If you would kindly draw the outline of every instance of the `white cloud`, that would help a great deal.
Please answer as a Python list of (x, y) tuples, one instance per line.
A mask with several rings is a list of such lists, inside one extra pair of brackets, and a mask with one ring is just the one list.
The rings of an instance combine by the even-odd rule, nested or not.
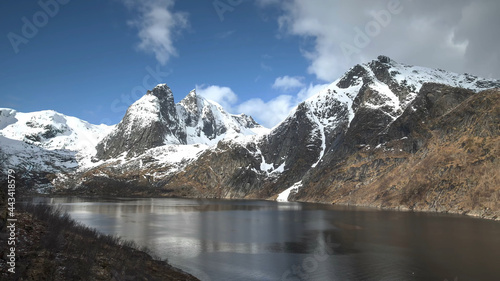
[(177, 56), (177, 51), (174, 45), (174, 38), (177, 33), (188, 26), (188, 19), (186, 13), (178, 12), (173, 12), (174, 0), (123, 0), (125, 5), (138, 13), (137, 17), (128, 23), (137, 28), (140, 41), (138, 48), (148, 53), (153, 53), (158, 61), (164, 66), (171, 56)]
[(281, 95), (271, 100), (266, 102), (261, 99), (251, 99), (244, 102), (237, 106), (237, 111), (245, 114), (250, 115), (256, 119), (260, 124), (268, 128), (272, 128), (277, 124), (282, 121), (287, 117), (289, 113), (297, 104), (294, 97), (290, 95)]
[[(329, 1), (319, 0), (288, 0), (280, 2), (281, 15), (278, 20), (281, 31), (286, 34), (299, 36), (311, 44), (301, 45), (303, 56), (310, 61), (308, 72), (315, 75), (319, 79), (329, 82), (333, 81), (354, 64), (368, 61), (382, 54), (405, 63), (444, 69), (461, 73), (466, 72), (487, 76), (491, 73), (498, 78), (500, 74), (500, 49), (497, 48), (500, 38), (493, 35), (498, 33), (497, 28), (500, 24), (498, 13), (500, 1), (445, 0), (429, 3), (425, 1), (395, 0), (373, 0), (368, 2), (359, 0), (346, 1), (334, 0)], [(392, 3), (399, 3), (396, 9), (391, 9)], [(264, 4), (270, 1), (258, 1)]]
[(304, 77), (298, 77), (282, 76), (284, 77), (279, 77), (277, 78), (272, 86), (273, 89), (280, 90), (284, 92), (287, 92), (291, 90), (304, 87), (304, 82), (303, 84)]
[(265, 101), (259, 98), (254, 98), (238, 103), (239, 99), (232, 89), (228, 87), (213, 85), (196, 85), (196, 90), (197, 94), (220, 104), (228, 112), (235, 114), (244, 113), (251, 116), (262, 125), (269, 128), (273, 127), (285, 119), (293, 108), (306, 99), (317, 93), (328, 84), (319, 84), (315, 85), (311, 83), (307, 86), (303, 85), (302, 89), (298, 89), (296, 95), (280, 95), (268, 101)]
[(272, 71), (272, 67), (267, 64), (263, 62), (261, 62), (261, 69), (262, 69), (266, 71)]
[(315, 84), (310, 83), (308, 87), (305, 87), (300, 90), (297, 95), (297, 101), (300, 102), (305, 100), (309, 98), (325, 88), (330, 84)]
[(226, 110), (230, 112), (232, 111), (232, 106), (237, 102), (238, 98), (236, 94), (228, 87), (224, 87), (213, 85), (208, 86), (206, 85), (196, 85), (196, 93), (201, 96), (209, 100), (214, 101), (218, 103)]
[(298, 92), (297, 95), (281, 95), (266, 102), (261, 99), (251, 99), (244, 102), (235, 107), (238, 112), (247, 114), (253, 117), (262, 125), (268, 128), (272, 128), (285, 119), (289, 114), (299, 103), (316, 94), (321, 90), (325, 88), (329, 84), (317, 84), (315, 85), (311, 83), (308, 87), (304, 85)]

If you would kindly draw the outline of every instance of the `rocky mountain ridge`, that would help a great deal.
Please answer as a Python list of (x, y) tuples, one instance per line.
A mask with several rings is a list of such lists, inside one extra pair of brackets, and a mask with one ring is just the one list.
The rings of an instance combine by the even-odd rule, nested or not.
[(292, 195), (294, 200), (348, 204), (427, 211), (436, 211), (468, 214), (498, 219), (499, 213), (500, 184), (498, 155), (500, 151), (500, 90), (496, 89), (483, 91), (478, 93), (465, 89), (451, 87), (440, 84), (425, 84), (409, 108), (380, 135), (373, 136), (367, 144), (354, 151), (346, 157), (339, 158), (339, 153), (334, 151), (325, 157), (322, 166), (310, 171), (301, 182), (308, 188), (299, 189), (297, 193)]
[(207, 145), (212, 145), (228, 136), (239, 135), (251, 135), (256, 134), (251, 129), (264, 129), (250, 117), (243, 114), (239, 115), (228, 114), (222, 107), (214, 102), (209, 101), (197, 95), (195, 90), (191, 91), (186, 97), (177, 104), (174, 103), (174, 97), (170, 88), (165, 84), (160, 84), (129, 107), (123, 119), (110, 134), (105, 137), (97, 146), (96, 160), (103, 159), (117, 158), (124, 153), (128, 156), (137, 156), (152, 148), (158, 147), (169, 144), (174, 145), (200, 144)]
[[(52, 171), (48, 185), (53, 192), (90, 194), (205, 197), (216, 198), (251, 198), (289, 200), (362, 205), (419, 210), (435, 210), (477, 214), (493, 218), (499, 215), (500, 205), (488, 198), (500, 196), (498, 177), (494, 172), (500, 167), (495, 156), (499, 146), (497, 90), (487, 90), (500, 87), (500, 81), (397, 63), (384, 55), (371, 62), (354, 66), (337, 80), (315, 95), (297, 106), (284, 121), (267, 133), (259, 135), (255, 133), (262, 129), (250, 116), (228, 114), (218, 105), (199, 97), (193, 91), (177, 104), (173, 104), (173, 96), (167, 85), (159, 85), (130, 107), (124, 118), (97, 146), (93, 163), (75, 168)], [(479, 176), (473, 182), (460, 176), (463, 172), (480, 174), (479, 168), (493, 172), (490, 180), (487, 175)], [(450, 166), (456, 157), (465, 158), (458, 166)], [(427, 163), (431, 159), (440, 159), (437, 164)], [(481, 115), (488, 123), (476, 121)], [(432, 179), (420, 179), (425, 175), (433, 175)], [(457, 148), (455, 142), (465, 143)], [(453, 156), (443, 155), (451, 151)]]

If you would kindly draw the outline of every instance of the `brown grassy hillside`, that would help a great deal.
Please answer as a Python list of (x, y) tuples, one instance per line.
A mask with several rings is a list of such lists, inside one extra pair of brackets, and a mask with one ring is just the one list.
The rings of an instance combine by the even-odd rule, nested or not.
[[(305, 186), (296, 196), (297, 200), (350, 204), (429, 211), (439, 211), (461, 213), (496, 219), (500, 217), (500, 142), (500, 89), (481, 92), (471, 96), (457, 106), (436, 112), (431, 109), (419, 118), (419, 128), (410, 133), (408, 137), (390, 141), (378, 147), (367, 146), (345, 159), (314, 173), (308, 179)], [(407, 148), (417, 140), (423, 145), (415, 151)], [(457, 89), (447, 88), (451, 92)]]

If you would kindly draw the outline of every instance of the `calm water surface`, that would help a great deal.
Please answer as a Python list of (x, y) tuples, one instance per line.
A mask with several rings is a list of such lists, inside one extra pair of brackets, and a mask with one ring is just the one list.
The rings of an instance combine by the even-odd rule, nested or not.
[(440, 280), (500, 280), (500, 223), (460, 216), (386, 211), (312, 204), (230, 200), (147, 199), (34, 198), (32, 201), (60, 205), (75, 219), (104, 233), (116, 235), (149, 247), (172, 264), (204, 280), (222, 281), (228, 280)]

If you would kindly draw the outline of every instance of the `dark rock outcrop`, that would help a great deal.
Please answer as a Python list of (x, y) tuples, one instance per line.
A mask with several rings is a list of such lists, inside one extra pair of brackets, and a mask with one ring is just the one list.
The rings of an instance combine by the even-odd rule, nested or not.
[(101, 159), (107, 159), (120, 156), (124, 153), (130, 156), (137, 155), (148, 149), (159, 146), (164, 145), (167, 140), (179, 144), (186, 144), (186, 135), (180, 124), (175, 105), (173, 95), (169, 87), (163, 84), (156, 87), (151, 91), (148, 91), (146, 95), (131, 106), (130, 106), (121, 122), (117, 126), (115, 130), (97, 145), (97, 151), (96, 158)]

